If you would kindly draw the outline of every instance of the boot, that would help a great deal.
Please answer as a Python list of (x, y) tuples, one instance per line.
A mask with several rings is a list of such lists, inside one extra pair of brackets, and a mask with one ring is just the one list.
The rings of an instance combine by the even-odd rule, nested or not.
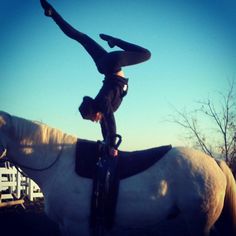
[(44, 11), (45, 16), (49, 16), (48, 17), (52, 16), (53, 10), (52, 6), (45, 0), (40, 0), (41, 5), (44, 10)]
[(102, 34), (100, 34), (100, 38), (108, 42), (108, 44), (112, 49), (115, 45), (116, 47), (116, 38), (113, 37), (108, 35)]

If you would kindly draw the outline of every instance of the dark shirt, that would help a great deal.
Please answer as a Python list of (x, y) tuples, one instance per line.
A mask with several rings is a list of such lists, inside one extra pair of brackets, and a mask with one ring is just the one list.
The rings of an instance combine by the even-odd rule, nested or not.
[(128, 79), (122, 77), (117, 75), (108, 75), (110, 76), (106, 76), (103, 82), (103, 85), (99, 92), (95, 98), (95, 105), (98, 111), (102, 113), (103, 117), (100, 123), (104, 140), (111, 146), (113, 147), (115, 146), (116, 138), (115, 139), (116, 132), (116, 124), (115, 120), (114, 113), (118, 108), (122, 102), (123, 98), (127, 93), (128, 85)]

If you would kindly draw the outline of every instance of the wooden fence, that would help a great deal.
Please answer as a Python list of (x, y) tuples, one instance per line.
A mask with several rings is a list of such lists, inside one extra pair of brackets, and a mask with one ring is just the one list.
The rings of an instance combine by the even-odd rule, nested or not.
[(4, 202), (8, 202), (13, 201), (18, 202), (20, 203), (19, 199), (23, 199), (26, 195), (28, 197), (30, 201), (32, 201), (37, 198), (41, 198), (44, 196), (43, 195), (38, 186), (34, 181), (27, 177), (24, 177), (15, 167), (8, 164), (6, 167), (0, 167), (0, 207), (1, 205), (5, 206)]

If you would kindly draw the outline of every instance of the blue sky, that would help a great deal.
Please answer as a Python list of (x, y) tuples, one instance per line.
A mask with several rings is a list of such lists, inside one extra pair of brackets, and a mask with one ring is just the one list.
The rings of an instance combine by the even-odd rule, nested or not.
[[(99, 37), (99, 33), (106, 33), (146, 47), (152, 52), (152, 59), (145, 63), (124, 68), (124, 72), (129, 79), (129, 91), (116, 115), (118, 133), (123, 136), (123, 142), (120, 149), (130, 150), (146, 148), (165, 144), (182, 145), (181, 130), (176, 124), (167, 122), (167, 117), (174, 112), (172, 106), (178, 109), (186, 108), (191, 109), (197, 100), (205, 98), (216, 91), (227, 89), (227, 79), (235, 78), (236, 72), (236, 2), (232, 0), (178, 0), (174, 1), (146, 0), (129, 1), (125, 0), (116, 1), (96, 0), (85, 1), (79, 0), (51, 0), (50, 2), (66, 20), (76, 28), (86, 33), (92, 37), (108, 50), (108, 46)], [(67, 38), (50, 18), (45, 17), (38, 1), (1, 0), (0, 25), (2, 33), (0, 39), (1, 64), (0, 78), (1, 82), (0, 91), (0, 109), (15, 115), (34, 120), (38, 120), (81, 138), (97, 140), (102, 138), (99, 125), (82, 119), (77, 109), (84, 95), (95, 96), (102, 84), (103, 76), (97, 72), (93, 62), (83, 49), (77, 42)]]

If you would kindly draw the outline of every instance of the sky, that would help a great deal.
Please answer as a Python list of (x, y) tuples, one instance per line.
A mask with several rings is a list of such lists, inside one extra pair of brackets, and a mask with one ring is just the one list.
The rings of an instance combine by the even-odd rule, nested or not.
[[(99, 38), (100, 33), (109, 34), (140, 45), (149, 49), (152, 53), (151, 59), (145, 63), (123, 68), (126, 76), (129, 80), (129, 92), (116, 114), (117, 132), (123, 136), (121, 150), (134, 150), (169, 144), (175, 146), (184, 144), (181, 135), (183, 131), (177, 124), (168, 121), (168, 117), (174, 114), (174, 109), (192, 109), (195, 105), (196, 101), (205, 98), (216, 91), (224, 91), (227, 87), (227, 79), (235, 79), (236, 73), (236, 2), (232, 0), (142, 0), (129, 1), (125, 0), (114, 1), (110, 0), (51, 0), (50, 2), (63, 17), (75, 28), (89, 35), (99, 43), (107, 50), (115, 50), (119, 48), (110, 49), (104, 41)], [(78, 111), (78, 107), (86, 94), (94, 98), (102, 85), (103, 75), (98, 73), (94, 64), (80, 44), (64, 35), (53, 21), (44, 15), (38, 0), (27, 1), (11, 0), (2, 0), (0, 11), (0, 26), (1, 30), (0, 45), (0, 109), (14, 115), (43, 122), (50, 126), (84, 139), (97, 140), (102, 138), (99, 124), (83, 120)]]

